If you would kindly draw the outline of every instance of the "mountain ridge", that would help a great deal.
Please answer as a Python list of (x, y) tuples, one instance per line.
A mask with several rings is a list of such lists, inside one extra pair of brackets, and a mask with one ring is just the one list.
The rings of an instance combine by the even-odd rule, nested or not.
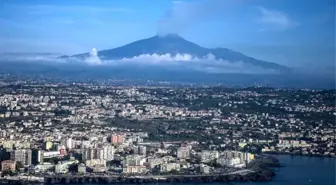
[[(289, 72), (290, 68), (276, 63), (260, 60), (245, 55), (239, 52), (228, 49), (223, 47), (213, 48), (207, 48), (187, 40), (180, 36), (176, 34), (169, 34), (164, 36), (156, 35), (152, 37), (142, 39), (126, 44), (122, 46), (111, 49), (107, 49), (98, 51), (98, 56), (103, 60), (113, 60), (125, 58), (130, 58), (141, 55), (146, 54), (157, 54), (161, 55), (168, 54), (174, 55), (179, 54), (189, 54), (194, 57), (202, 58), (208, 55), (208, 54), (212, 54), (216, 60), (225, 60), (233, 63), (238, 62), (242, 62), (245, 64), (261, 67), (267, 69), (272, 69), (277, 70), (281, 72)], [(90, 56), (90, 52), (68, 56), (61, 56), (60, 58), (74, 57), (83, 59)]]

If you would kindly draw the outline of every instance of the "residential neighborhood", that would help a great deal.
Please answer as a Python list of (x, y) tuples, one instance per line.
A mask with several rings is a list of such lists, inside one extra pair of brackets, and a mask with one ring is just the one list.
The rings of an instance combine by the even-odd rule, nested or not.
[(259, 156), (266, 154), (284, 154), (335, 157), (335, 90), (280, 89), (263, 87), (238, 88), (215, 86), (180, 87), (168, 86), (114, 86), (101, 84), (79, 83), (52, 83), (42, 84), (37, 81), (28, 81), (23, 83), (3, 82), (0, 88), (0, 152), (2, 173), (27, 174), (38, 176), (74, 173), (76, 174), (101, 173), (130, 175), (141, 174), (161, 175), (166, 174), (217, 174), (244, 169)]

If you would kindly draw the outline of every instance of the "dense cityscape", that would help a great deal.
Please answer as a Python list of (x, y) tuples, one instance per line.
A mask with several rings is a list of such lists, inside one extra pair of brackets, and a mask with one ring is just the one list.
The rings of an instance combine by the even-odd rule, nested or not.
[(1, 169), (2, 179), (23, 179), (44, 182), (46, 177), (60, 176), (70, 174), (81, 176), (98, 174), (119, 177), (142, 176), (160, 178), (171, 176), (234, 174), (244, 175), (256, 171), (255, 163), (265, 154), (284, 154), (335, 157), (335, 90), (283, 89), (260, 87), (190, 86), (180, 86), (156, 84), (152, 85), (129, 85), (125, 86), (86, 82), (67, 82), (57, 83), (31, 79), (19, 80), (11, 75), (0, 75), (0, 145)]
[(0, 0), (0, 184), (23, 185), (103, 185), (107, 184), (128, 185), (291, 185), (336, 185), (336, 95), (335, 30), (336, 0), (330, 0), (248, 0), (82, 0), (78, 1), (44, 0)]

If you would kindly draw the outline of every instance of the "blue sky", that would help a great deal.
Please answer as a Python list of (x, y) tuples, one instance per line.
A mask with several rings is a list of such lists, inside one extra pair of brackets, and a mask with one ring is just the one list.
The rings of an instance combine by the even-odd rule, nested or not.
[(186, 39), (206, 47), (224, 47), (235, 50), (254, 57), (294, 67), (317, 66), (331, 67), (335, 64), (335, 0), (180, 0), (119, 0), (54, 0), (50, 1), (36, 0), (0, 0), (0, 52), (53, 52), (71, 54), (90, 51), (94, 47), (99, 50), (117, 47), (139, 39), (150, 37), (156, 34), (177, 33)]

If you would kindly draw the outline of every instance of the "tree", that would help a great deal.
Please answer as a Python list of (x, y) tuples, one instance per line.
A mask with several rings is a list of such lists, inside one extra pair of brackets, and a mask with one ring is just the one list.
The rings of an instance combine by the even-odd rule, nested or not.
[(170, 174), (178, 174), (178, 171), (176, 169), (172, 169), (170, 172)]
[(22, 162), (18, 161), (17, 163), (16, 161), (16, 170), (18, 171), (22, 168), (24, 168), (24, 164), (23, 166)]
[(6, 170), (2, 172), (2, 177), (7, 176), (11, 176), (15, 175), (13, 171), (7, 170)]
[(61, 160), (55, 157), (54, 158), (44, 159), (44, 162), (49, 162), (56, 165), (57, 164), (59, 164), (57, 163)]
[(78, 172), (78, 164), (72, 164), (68, 167), (69, 171), (69, 172), (74, 173)]

